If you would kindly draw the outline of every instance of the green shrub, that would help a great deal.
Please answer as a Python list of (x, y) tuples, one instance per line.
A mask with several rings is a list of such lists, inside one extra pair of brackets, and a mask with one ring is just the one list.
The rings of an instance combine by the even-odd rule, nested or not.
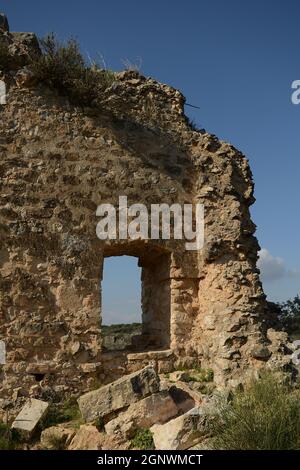
[(30, 67), (39, 82), (43, 82), (52, 88), (56, 89), (61, 93), (66, 95), (73, 101), (83, 106), (90, 106), (94, 100), (98, 98), (102, 91), (110, 85), (113, 81), (114, 76), (112, 72), (100, 69), (95, 63), (90, 67), (86, 66), (85, 61), (80, 51), (77, 41), (73, 39), (68, 40), (65, 44), (58, 41), (53, 33), (39, 40), (42, 55), (34, 58), (31, 62)]
[(231, 403), (219, 402), (219, 415), (212, 427), (212, 433), (215, 437), (213, 443), (214, 449), (231, 450), (287, 450), (300, 449), (300, 395), (298, 390), (294, 390), (291, 386), (283, 383), (275, 375), (264, 374), (262, 378), (249, 384), (244, 391), (236, 392)]
[(76, 398), (73, 397), (66, 400), (61, 404), (50, 404), (47, 414), (43, 420), (41, 426), (42, 429), (45, 429), (49, 427), (54, 426), (61, 423), (72, 421), (80, 419), (80, 413), (78, 405)]
[(0, 450), (12, 450), (16, 447), (14, 447), (14, 443), (9, 439), (5, 437), (0, 437)]
[(154, 445), (152, 432), (148, 429), (146, 428), (142, 428), (144, 429), (138, 429), (135, 434), (132, 440), (131, 441), (131, 448), (133, 448), (143, 450), (149, 450), (154, 449)]
[(209, 382), (213, 381), (214, 377), (214, 374), (212, 369), (199, 369), (194, 371), (192, 370), (189, 374), (190, 381), (203, 382)]
[(178, 366), (177, 370), (180, 371), (186, 372), (186, 379), (183, 378), (182, 380), (188, 382), (194, 381), (197, 382), (212, 382), (214, 378), (214, 373), (212, 369), (208, 368), (209, 369), (202, 368), (195, 364), (190, 368), (189, 368), (182, 366)]
[(294, 335), (299, 335), (300, 331), (300, 297), (297, 295), (294, 299), (290, 299), (285, 302), (277, 304), (279, 311), (279, 319), (286, 330), (289, 334)]

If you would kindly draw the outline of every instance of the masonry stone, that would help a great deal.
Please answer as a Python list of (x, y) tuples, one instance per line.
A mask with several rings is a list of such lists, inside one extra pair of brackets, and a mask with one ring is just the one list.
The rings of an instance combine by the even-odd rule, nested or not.
[(48, 403), (40, 400), (34, 399), (30, 399), (25, 405), (17, 416), (12, 425), (12, 429), (16, 430), (22, 435), (27, 438), (30, 438), (34, 432), (37, 426), (41, 421), (44, 416), (46, 415), (49, 405)]
[[(264, 293), (256, 264), (259, 248), (249, 210), (254, 201), (252, 175), (247, 158), (236, 148), (204, 130), (194, 130), (184, 113), (185, 99), (181, 92), (134, 71), (115, 73), (113, 82), (90, 107), (76, 106), (66, 97), (36, 81), (29, 69), (30, 59), (41, 52), (34, 33), (9, 33), (5, 17), (0, 17), (0, 35), (10, 53), (10, 72), (0, 72), (0, 79), (5, 81), (8, 91), (7, 104), (0, 106), (0, 339), (6, 346), (6, 362), (2, 367), (1, 399), (10, 399), (15, 388), (22, 387), (35, 394), (36, 398), (88, 392), (94, 383), (106, 384), (151, 365), (158, 372), (171, 372), (178, 365), (212, 368), (216, 384), (223, 386), (246, 380), (264, 366), (289, 368), (290, 361), (277, 333), (267, 334), (272, 315)], [(129, 239), (101, 240), (96, 236), (97, 207), (104, 203), (117, 206), (120, 195), (127, 196), (129, 204), (142, 203), (150, 210), (152, 203), (205, 205), (205, 237), (203, 249), (187, 251), (184, 239)], [(108, 256), (135, 256), (142, 271), (142, 331), (130, 350), (107, 352), (103, 346), (101, 334), (103, 262)]]

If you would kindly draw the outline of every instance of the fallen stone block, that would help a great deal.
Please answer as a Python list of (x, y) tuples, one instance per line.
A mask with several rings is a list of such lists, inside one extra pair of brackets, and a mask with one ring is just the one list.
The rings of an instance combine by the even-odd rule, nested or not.
[(168, 379), (162, 378), (160, 385), (160, 390), (167, 390), (173, 399), (177, 407), (180, 415), (181, 414), (185, 413), (191, 409), (202, 404), (203, 398), (203, 394), (196, 390), (191, 389), (191, 383), (188, 383), (180, 381), (173, 383)]
[(215, 409), (208, 404), (201, 407), (196, 407), (184, 414), (164, 424), (156, 424), (150, 428), (152, 434), (156, 450), (184, 450), (194, 446), (204, 438), (209, 437), (210, 431), (210, 424), (215, 415)]
[(169, 393), (174, 401), (178, 409), (179, 413), (185, 413), (201, 403), (201, 398), (199, 394), (189, 389), (188, 385), (181, 382), (179, 382), (169, 388)]
[(67, 450), (101, 450), (105, 437), (104, 433), (100, 433), (96, 427), (91, 425), (81, 425), (78, 431), (72, 440)]
[(108, 436), (103, 432), (99, 432), (95, 425), (81, 425), (79, 429), (76, 433), (68, 447), (68, 450), (125, 450), (129, 449), (130, 445), (130, 441), (124, 442), (119, 440), (117, 436)]
[(95, 390), (82, 395), (78, 400), (79, 407), (83, 418), (86, 422), (92, 422), (101, 416), (107, 423), (107, 418), (115, 412), (123, 409), (147, 396), (159, 391), (159, 378), (152, 367), (147, 367), (138, 371), (123, 377), (112, 383)]
[(43, 419), (46, 414), (49, 404), (46, 402), (36, 399), (31, 399), (27, 402), (14, 421), (10, 429), (14, 429), (18, 431), (26, 438), (30, 438), (39, 422)]
[(148, 428), (157, 423), (164, 423), (178, 414), (178, 409), (171, 396), (166, 390), (159, 393), (151, 395), (129, 406), (129, 408), (124, 412), (120, 413), (118, 417), (108, 422), (105, 426), (105, 430), (108, 435), (118, 435), (122, 438), (126, 439), (130, 439), (138, 428)]

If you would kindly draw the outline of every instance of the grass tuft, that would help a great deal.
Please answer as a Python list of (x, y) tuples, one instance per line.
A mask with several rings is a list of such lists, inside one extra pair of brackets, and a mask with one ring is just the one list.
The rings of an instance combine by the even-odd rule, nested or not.
[(143, 428), (137, 430), (132, 440), (131, 441), (131, 448), (133, 448), (143, 450), (149, 450), (154, 449), (154, 445), (152, 432), (147, 428)]
[(53, 434), (47, 437), (48, 444), (47, 449), (52, 450), (66, 450), (67, 448), (67, 446), (65, 438), (60, 436), (55, 435), (55, 433), (53, 433)]
[(114, 74), (110, 71), (101, 69), (95, 62), (91, 67), (87, 66), (83, 57), (80, 51), (80, 47), (75, 39), (70, 39), (65, 43), (58, 41), (54, 34), (52, 33), (39, 40), (42, 54), (33, 58), (29, 67), (38, 81), (46, 84), (51, 88), (58, 90), (62, 94), (67, 95), (72, 102), (84, 106), (91, 106), (104, 90), (112, 84), (114, 80)]
[(44, 419), (41, 425), (41, 429), (45, 429), (49, 427), (54, 426), (58, 424), (71, 421), (75, 421), (81, 419), (80, 411), (78, 405), (76, 398), (73, 397), (66, 400), (61, 404), (50, 404), (47, 414)]
[(14, 435), (7, 424), (0, 422), (0, 450), (15, 450), (19, 441)]

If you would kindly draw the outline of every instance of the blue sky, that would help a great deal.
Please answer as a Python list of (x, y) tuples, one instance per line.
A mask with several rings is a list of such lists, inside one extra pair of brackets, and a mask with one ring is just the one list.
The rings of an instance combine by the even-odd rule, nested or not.
[[(299, 207), (300, 141), (300, 105), (296, 106), (291, 103), (291, 82), (300, 78), (300, 24), (300, 2), (296, 0), (255, 0), (249, 1), (227, 0), (144, 1), (140, 0), (112, 0), (108, 2), (93, 0), (80, 1), (74, 0), (43, 2), (39, 0), (0, 0), (0, 9), (8, 15), (12, 31), (34, 31), (40, 36), (54, 30), (62, 40), (75, 35), (81, 44), (83, 52), (93, 57), (103, 56), (107, 67), (117, 70), (123, 69), (122, 60), (142, 63), (141, 72), (180, 89), (187, 98), (187, 102), (199, 106), (199, 111), (187, 107), (186, 112), (200, 126), (237, 146), (249, 158), (256, 185), (255, 193), (257, 200), (251, 215), (258, 227), (257, 236), (263, 249), (264, 287), (270, 299), (279, 300), (293, 296), (300, 292), (300, 251), (298, 245), (300, 229)], [(127, 316), (138, 309), (136, 302), (139, 290), (135, 264), (123, 260), (123, 267), (116, 260), (107, 262), (107, 277), (113, 279), (111, 289), (105, 283), (105, 308), (114, 310), (115, 283), (124, 286), (123, 310)]]

